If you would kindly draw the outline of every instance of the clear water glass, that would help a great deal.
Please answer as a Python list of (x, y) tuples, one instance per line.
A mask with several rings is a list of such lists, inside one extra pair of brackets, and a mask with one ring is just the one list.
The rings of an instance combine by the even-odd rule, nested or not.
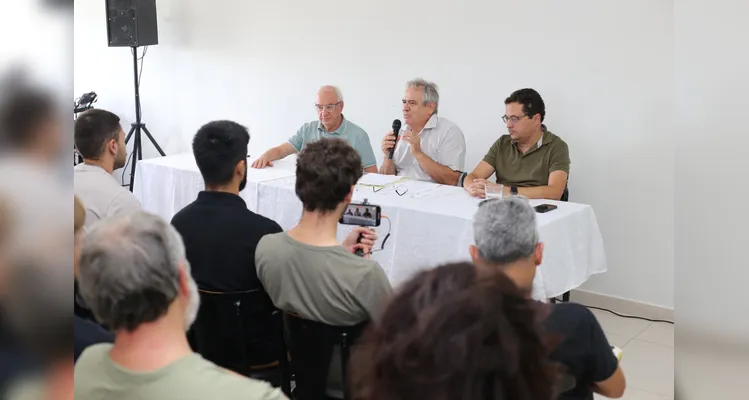
[(485, 198), (488, 199), (497, 198), (502, 199), (503, 197), (504, 185), (500, 184), (485, 184)]

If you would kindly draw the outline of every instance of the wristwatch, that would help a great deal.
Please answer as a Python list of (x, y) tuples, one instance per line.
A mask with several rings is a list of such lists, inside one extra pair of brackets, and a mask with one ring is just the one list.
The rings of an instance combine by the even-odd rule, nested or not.
[(513, 185), (510, 189), (513, 196), (518, 195), (518, 187)]

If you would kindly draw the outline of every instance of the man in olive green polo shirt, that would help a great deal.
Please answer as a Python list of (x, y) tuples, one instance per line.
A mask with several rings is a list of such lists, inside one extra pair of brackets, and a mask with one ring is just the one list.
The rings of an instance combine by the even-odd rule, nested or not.
[(542, 123), (545, 116), (545, 106), (540, 94), (533, 89), (520, 89), (511, 94), (505, 101), (506, 112), (502, 119), (506, 124), (509, 134), (501, 136), (491, 147), (484, 158), (471, 173), (464, 177), (463, 186), (472, 196), (484, 197), (485, 187), (492, 184), (487, 180), (496, 172), (496, 183), (504, 185), (504, 195), (519, 194), (531, 199), (541, 199), (560, 200), (566, 188), (570, 164), (568, 146), (563, 140), (546, 129)]
[(318, 92), (315, 105), (318, 115), (318, 121), (313, 121), (305, 124), (286, 142), (267, 151), (252, 164), (252, 168), (259, 168), (272, 167), (275, 160), (282, 159), (292, 154), (300, 152), (308, 144), (322, 138), (337, 138), (342, 139), (349, 143), (360, 155), (365, 173), (377, 173), (377, 162), (368, 135), (362, 128), (345, 118), (342, 113), (344, 106), (343, 98), (339, 89), (333, 86), (323, 86)]

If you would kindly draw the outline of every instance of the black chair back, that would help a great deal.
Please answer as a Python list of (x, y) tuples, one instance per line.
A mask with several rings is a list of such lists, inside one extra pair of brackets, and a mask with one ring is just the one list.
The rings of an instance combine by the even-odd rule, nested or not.
[(287, 384), (288, 377), (279, 365), (279, 361), (286, 361), (286, 347), (284, 342), (281, 313), (275, 309), (268, 295), (261, 288), (249, 291), (225, 293), (200, 290), (201, 305), (195, 322), (188, 333), (188, 339), (194, 351), (213, 363), (246, 376), (266, 380), (277, 386)]
[(320, 400), (326, 398), (326, 392), (327, 380), (335, 346), (340, 345), (342, 373), (342, 380), (344, 391), (344, 399), (350, 399), (348, 380), (348, 363), (350, 348), (360, 336), (366, 326), (366, 322), (353, 326), (342, 327), (328, 325), (320, 322), (310, 321), (288, 313), (284, 313), (284, 324), (286, 335), (286, 340), (291, 356), (291, 370), (294, 374), (296, 387), (294, 394), (296, 400)]
[(569, 199), (569, 192), (568, 187), (565, 187), (565, 189), (563, 193), (561, 199), (560, 197), (560, 201), (567, 202)]

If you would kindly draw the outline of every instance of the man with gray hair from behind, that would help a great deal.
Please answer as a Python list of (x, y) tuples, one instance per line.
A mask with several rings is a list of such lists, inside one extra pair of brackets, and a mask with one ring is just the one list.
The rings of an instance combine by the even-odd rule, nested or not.
[[(593, 398), (593, 392), (611, 398), (622, 397), (626, 386), (625, 378), (616, 356), (594, 314), (581, 304), (563, 303), (539, 307), (549, 307), (548, 314), (543, 321), (543, 329), (561, 340), (549, 357), (564, 366), (566, 374), (575, 377), (575, 386), (557, 398), (563, 400), (585, 400)], [(503, 272), (530, 296), (537, 267), (542, 263), (544, 246), (540, 241), (535, 211), (527, 199), (518, 195), (508, 198), (483, 200), (480, 204), (474, 218), (474, 244), (469, 249), (474, 264), (484, 272)]]
[(286, 398), (280, 390), (273, 388), (266, 383), (242, 377), (212, 364), (191, 350), (186, 337), (186, 332), (195, 320), (199, 306), (199, 296), (196, 284), (192, 278), (181, 238), (175, 229), (159, 217), (142, 211), (102, 219), (86, 234), (80, 257), (78, 276), (80, 292), (98, 320), (115, 332), (115, 344), (97, 344), (86, 349), (80, 357), (75, 368), (75, 398), (85, 400), (155, 399), (164, 400), (185, 400), (215, 398), (258, 399), (276, 400)]

